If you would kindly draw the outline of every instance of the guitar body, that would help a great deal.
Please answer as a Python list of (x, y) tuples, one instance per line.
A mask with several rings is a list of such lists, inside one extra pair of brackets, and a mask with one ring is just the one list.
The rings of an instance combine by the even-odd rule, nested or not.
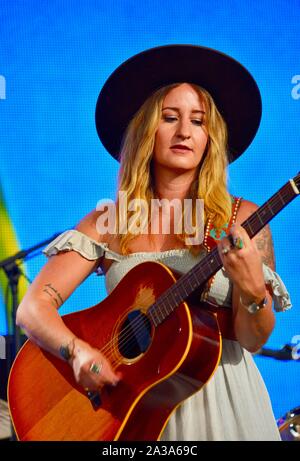
[[(96, 405), (89, 399), (85, 390), (75, 382), (72, 369), (68, 364), (27, 341), (17, 356), (10, 373), (8, 388), (9, 407), (16, 434), (20, 440), (87, 440), (91, 441), (134, 440), (158, 440), (171, 414), (182, 401), (201, 389), (215, 371), (221, 355), (221, 338), (216, 315), (200, 308), (181, 303), (164, 322), (156, 326), (148, 321), (147, 310), (177, 279), (169, 268), (157, 262), (145, 262), (132, 269), (105, 300), (93, 307), (79, 312), (63, 316), (64, 322), (75, 334), (103, 352), (123, 377), (116, 387), (106, 386), (101, 390), (101, 404)], [(138, 320), (143, 331), (142, 340), (142, 353), (138, 348), (136, 342), (128, 341), (128, 315), (136, 311), (142, 314), (143, 322)]]

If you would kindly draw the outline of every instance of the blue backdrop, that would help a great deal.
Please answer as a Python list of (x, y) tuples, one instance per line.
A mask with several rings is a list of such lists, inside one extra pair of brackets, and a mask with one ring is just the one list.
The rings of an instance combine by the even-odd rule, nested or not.
[[(98, 0), (0, 0), (0, 115), (1, 183), (7, 207), (22, 249), (27, 248), (59, 232), (71, 227), (95, 206), (98, 200), (105, 197), (114, 197), (118, 164), (106, 153), (97, 136), (94, 121), (95, 105), (99, 91), (109, 74), (127, 58), (149, 47), (175, 43), (199, 44), (217, 49), (230, 55), (247, 67), (256, 80), (262, 93), (263, 109), (262, 122), (256, 138), (245, 154), (229, 167), (230, 192), (261, 204), (299, 171), (300, 137), (300, 63), (299, 59), (300, 39), (299, 28), (300, 2), (296, 0), (235, 1), (199, 0), (172, 1)], [(300, 200), (296, 200), (271, 222), (277, 263), (277, 270), (288, 287), (294, 305), (291, 311), (277, 315), (276, 326), (267, 347), (279, 348), (300, 333), (300, 297), (298, 285), (300, 279), (299, 222)], [(299, 383), (300, 363), (278, 361), (256, 356), (255, 360), (268, 386), (276, 418), (300, 403)], [(91, 276), (64, 305), (61, 312), (65, 313), (93, 305), (106, 296), (102, 277)], [(32, 280), (45, 262), (44, 255), (27, 261), (27, 274)], [(0, 303), (0, 335), (7, 332), (4, 303)]]

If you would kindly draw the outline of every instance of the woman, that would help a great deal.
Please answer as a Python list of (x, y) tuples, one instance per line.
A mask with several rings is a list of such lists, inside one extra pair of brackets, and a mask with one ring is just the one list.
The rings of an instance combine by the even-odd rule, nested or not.
[[(175, 233), (176, 215), (170, 214), (170, 233), (164, 233), (162, 228), (163, 210), (145, 220), (141, 214), (138, 227), (131, 219), (127, 232), (105, 233), (101, 212), (95, 210), (80, 221), (76, 228), (59, 236), (44, 251), (51, 257), (31, 286), (18, 309), (17, 322), (38, 345), (70, 363), (77, 383), (93, 391), (105, 385), (117, 385), (122, 377), (102, 353), (74, 335), (61, 320), (57, 310), (83, 280), (96, 269), (105, 273), (109, 293), (131, 268), (146, 260), (159, 261), (184, 274), (200, 260), (216, 244), (224, 266), (210, 282), (202, 296), (214, 303), (231, 309), (234, 337), (223, 338), (222, 357), (214, 375), (205, 387), (186, 401), (171, 416), (161, 436), (165, 440), (280, 440), (266, 388), (250, 354), (266, 343), (274, 327), (273, 298), (276, 310), (284, 310), (290, 306), (290, 300), (283, 283), (274, 271), (274, 258), (270, 231), (267, 227), (251, 240), (240, 224), (258, 208), (253, 203), (231, 197), (226, 188), (227, 154), (232, 162), (249, 146), (257, 130), (261, 114), (260, 95), (253, 78), (239, 63), (214, 50), (186, 45), (174, 45), (148, 50), (133, 57), (118, 68), (107, 81), (99, 96), (96, 112), (96, 124), (101, 141), (110, 153), (121, 160), (119, 191), (127, 192), (128, 200), (139, 198), (150, 204), (151, 199), (191, 200), (195, 218), (195, 199), (204, 200), (205, 240), (194, 244), (187, 240), (187, 230)], [(151, 226), (155, 220), (159, 231), (151, 234)], [(121, 210), (129, 219), (133, 212)], [(122, 204), (117, 200), (118, 212)]]

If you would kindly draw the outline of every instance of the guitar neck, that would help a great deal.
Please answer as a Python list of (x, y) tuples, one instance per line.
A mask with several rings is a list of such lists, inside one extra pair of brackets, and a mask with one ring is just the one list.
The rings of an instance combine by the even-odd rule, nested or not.
[[(216, 247), (187, 273), (185, 274), (160, 297), (151, 307), (148, 312), (155, 326), (163, 322), (179, 304), (185, 300), (198, 288), (202, 286), (222, 267), (222, 262)], [(282, 210), (286, 206), (299, 194), (300, 180), (300, 172), (294, 179), (289, 181), (245, 221), (241, 224), (246, 231), (251, 239)]]
[(252, 238), (286, 206), (299, 194), (299, 191), (294, 180), (290, 180), (276, 193), (245, 221), (242, 223), (242, 227), (246, 230), (250, 238)]

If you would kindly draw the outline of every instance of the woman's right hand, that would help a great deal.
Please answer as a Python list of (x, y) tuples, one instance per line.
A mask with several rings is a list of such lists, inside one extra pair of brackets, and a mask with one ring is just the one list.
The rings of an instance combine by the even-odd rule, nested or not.
[(105, 385), (111, 385), (116, 386), (121, 378), (121, 373), (116, 373), (113, 369), (111, 364), (99, 350), (92, 347), (84, 341), (77, 338), (74, 339), (74, 348), (71, 359), (69, 361), (70, 365), (72, 366), (76, 382), (83, 386), (86, 389), (90, 391), (95, 391), (100, 389)]

